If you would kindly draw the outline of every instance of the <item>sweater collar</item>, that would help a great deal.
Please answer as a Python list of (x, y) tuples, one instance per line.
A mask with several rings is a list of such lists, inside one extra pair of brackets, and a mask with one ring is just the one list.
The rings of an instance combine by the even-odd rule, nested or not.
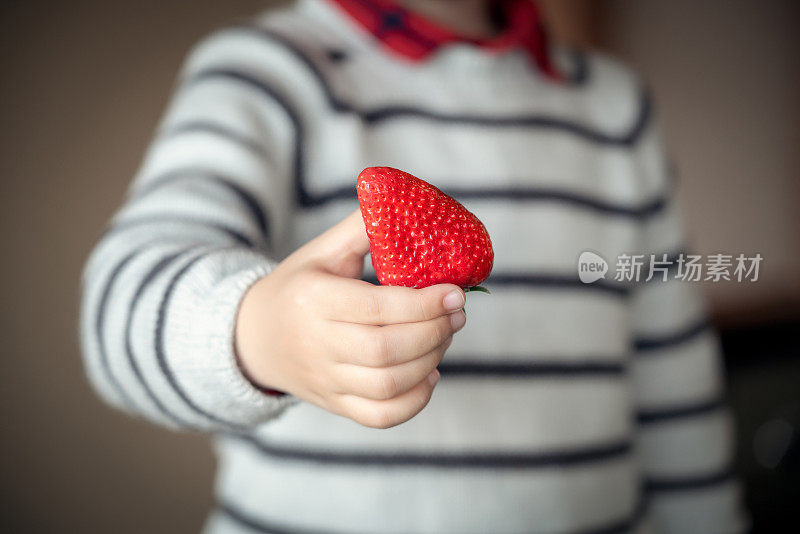
[(498, 53), (517, 48), (525, 50), (535, 65), (550, 77), (559, 78), (550, 59), (547, 40), (536, 5), (530, 0), (493, 0), (506, 25), (497, 36), (487, 39), (476, 39), (463, 36), (427, 19), (419, 14), (405, 9), (393, 0), (329, 0), (337, 5), (375, 37), (389, 50), (412, 61), (422, 62), (429, 58), (438, 50), (450, 44), (465, 43)]

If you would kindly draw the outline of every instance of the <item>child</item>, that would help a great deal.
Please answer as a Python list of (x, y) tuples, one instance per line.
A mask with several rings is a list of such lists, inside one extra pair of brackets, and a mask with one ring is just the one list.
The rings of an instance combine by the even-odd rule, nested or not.
[[(242, 25), (220, 30), (195, 48), (127, 201), (85, 267), (82, 338), (87, 369), (97, 390), (113, 405), (170, 427), (215, 433), (220, 464), (216, 488), (219, 506), (207, 523), (207, 532), (455, 533), (740, 532), (745, 528), (731, 471), (730, 419), (720, 402), (722, 383), (716, 343), (690, 284), (673, 280), (626, 286), (609, 279), (583, 285), (577, 278), (576, 259), (587, 248), (611, 261), (622, 253), (675, 254), (684, 246), (659, 138), (649, 101), (635, 77), (609, 58), (576, 54), (547, 46), (534, 6), (524, 0), (303, 0)], [(368, 165), (393, 165), (427, 180), (458, 198), (488, 226), (496, 255), (490, 295), (471, 298), (464, 316), (464, 291), (448, 284), (422, 289), (382, 287), (359, 280), (368, 243), (356, 205), (355, 176)]]

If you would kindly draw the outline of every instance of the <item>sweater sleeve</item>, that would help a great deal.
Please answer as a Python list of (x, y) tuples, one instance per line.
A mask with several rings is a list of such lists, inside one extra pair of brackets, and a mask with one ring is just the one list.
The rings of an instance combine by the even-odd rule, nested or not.
[(734, 473), (733, 421), (724, 399), (724, 374), (718, 340), (710, 325), (697, 282), (678, 280), (681, 253), (686, 258), (686, 242), (679, 212), (658, 137), (654, 134), (651, 147), (646, 147), (640, 152), (648, 159), (643, 163), (658, 187), (667, 191), (664, 208), (645, 225), (641, 250), (644, 254), (643, 280), (649, 276), (651, 254), (669, 270), (652, 269), (653, 279), (637, 285), (632, 298), (632, 313), (634, 344), (632, 371), (637, 409), (638, 445), (643, 465), (648, 505), (661, 533), (674, 534), (745, 532), (747, 521), (740, 504), (740, 489)]
[(246, 290), (274, 267), (280, 242), (286, 231), (292, 200), (293, 142), (291, 115), (277, 93), (267, 93), (233, 76), (219, 75), (235, 61), (238, 73), (247, 73), (251, 63), (265, 69), (251, 43), (226, 35), (208, 38), (194, 49), (183, 70), (172, 101), (132, 185), (128, 198), (96, 245), (84, 269), (81, 312), (81, 339), (86, 371), (97, 392), (113, 406), (173, 428), (213, 431), (243, 431), (274, 417), (295, 400), (289, 395), (269, 395), (251, 384), (239, 370), (234, 352), (234, 325), (238, 306)]

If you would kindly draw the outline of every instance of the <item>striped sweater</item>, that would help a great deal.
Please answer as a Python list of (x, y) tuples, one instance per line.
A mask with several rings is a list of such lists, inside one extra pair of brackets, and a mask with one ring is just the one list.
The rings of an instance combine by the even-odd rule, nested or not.
[[(219, 460), (216, 494), (220, 504), (207, 521), (207, 532), (342, 533), (734, 533), (746, 528), (732, 474), (731, 419), (722, 402), (723, 384), (717, 343), (692, 285), (678, 281), (625, 285), (609, 279), (583, 285), (577, 278), (576, 257), (587, 248), (612, 261), (621, 253), (678, 253), (686, 246), (651, 104), (637, 79), (612, 59), (554, 48), (536, 62), (519, 46), (493, 51), (472, 43), (452, 42), (413, 62), (397, 53), (411, 32), (400, 27), (406, 13), (395, 10), (377, 30), (364, 21), (386, 9), (387, 2), (303, 0), (210, 35), (194, 48), (183, 69), (172, 100), (124, 204), (93, 251), (84, 272), (81, 337), (87, 374), (102, 397), (115, 406), (168, 427), (214, 433)], [(389, 430), (370, 429), (291, 397), (263, 394), (240, 373), (233, 350), (234, 318), (244, 291), (292, 251), (356, 209), (355, 177), (362, 168), (379, 164), (401, 168), (426, 179), (456, 197), (481, 218), (492, 236), (496, 255), (490, 296), (470, 299), (468, 320), (440, 366), (442, 378), (429, 405), (411, 421)], [(377, 39), (390, 25), (398, 39)]]

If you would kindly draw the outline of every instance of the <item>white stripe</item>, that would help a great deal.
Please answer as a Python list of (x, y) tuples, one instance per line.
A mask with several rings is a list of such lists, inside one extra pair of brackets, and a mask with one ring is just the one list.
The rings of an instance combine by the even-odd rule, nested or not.
[[(639, 285), (637, 291), (633, 295), (632, 307), (634, 311), (632, 318), (635, 333), (637, 338), (658, 338), (672, 335), (694, 325), (707, 316), (705, 305), (700, 298), (696, 284), (670, 278), (667, 282), (655, 281)], [(643, 266), (642, 273), (647, 270)]]
[[(517, 273), (546, 272), (560, 273), (577, 279), (578, 269), (577, 263), (580, 252), (592, 249), (610, 262), (611, 273), (607, 275), (607, 279), (613, 279), (613, 264), (617, 256), (624, 252), (628, 253), (635, 248), (639, 237), (639, 223), (631, 218), (599, 215), (592, 210), (559, 201), (513, 203), (508, 200), (483, 201), (479, 200), (469, 200), (464, 202), (465, 207), (474, 213), (485, 225), (490, 236), (495, 254), (494, 272), (513, 272)], [(316, 209), (306, 211), (302, 217), (298, 217), (295, 242), (299, 245), (317, 236), (358, 207), (354, 191), (352, 200), (328, 204)]]
[(502, 379), (449, 377), (444, 375), (427, 407), (416, 417), (400, 426), (384, 430), (371, 429), (307, 403), (296, 406), (289, 415), (259, 429), (258, 435), (277, 445), (302, 443), (304, 447), (349, 451), (356, 450), (378, 453), (409, 449), (413, 452), (435, 451), (463, 452), (489, 450), (496, 452), (531, 452), (588, 447), (627, 440), (630, 436), (632, 420), (619, 415), (628, 409), (630, 401), (627, 383), (619, 377), (583, 377)]
[[(151, 146), (137, 175), (137, 187), (147, 184), (151, 180), (177, 170), (196, 168), (235, 177), (261, 197), (268, 200), (275, 185), (275, 177), (265, 176), (265, 167), (273, 172), (287, 171), (279, 165), (287, 160), (286, 155), (265, 161), (249, 151), (218, 138), (191, 136), (176, 136), (171, 138), (159, 139)], [(253, 130), (256, 125), (248, 125), (248, 121), (254, 121), (252, 113), (258, 111), (260, 120), (268, 122), (272, 128), (254, 139), (262, 141), (265, 148), (274, 154), (289, 154), (293, 149), (293, 139), (294, 131), (284, 112), (283, 108), (268, 98), (263, 97), (248, 86), (221, 78), (205, 80), (188, 90), (193, 109), (205, 109), (203, 116), (212, 118), (243, 114), (238, 108), (249, 109), (249, 119), (240, 118), (241, 130)], [(188, 110), (178, 110), (163, 124), (170, 125), (198, 116)], [(265, 180), (271, 187), (265, 189)]]
[[(642, 428), (639, 443), (643, 459), (646, 465), (646, 475), (653, 478), (666, 477), (696, 477), (705, 473), (719, 472), (728, 468), (733, 458), (732, 421), (730, 415), (723, 411), (716, 411), (699, 417), (683, 418), (646, 426)], [(703, 447), (697, 447), (697, 443), (702, 443)]]
[(636, 385), (637, 402), (643, 409), (656, 409), (665, 406), (702, 401), (717, 397), (723, 390), (721, 363), (719, 357), (717, 340), (711, 332), (706, 332), (684, 343), (647, 352), (646, 356), (635, 358), (632, 362), (633, 379)]
[[(188, 172), (185, 176), (161, 187), (157, 194), (149, 194), (141, 199), (135, 199), (118, 212), (114, 219), (115, 224), (124, 224), (129, 221), (142, 221), (151, 218), (174, 218), (176, 226), (182, 218), (197, 219), (226, 226), (247, 236), (255, 243), (259, 243), (261, 239), (261, 232), (255, 219), (247, 209), (240, 208), (242, 201), (236, 194), (216, 182), (205, 180), (202, 172), (194, 173)], [(170, 223), (159, 222), (155, 224), (170, 226)]]
[(730, 482), (725, 484), (702, 489), (682, 492), (668, 492), (654, 496), (651, 505), (652, 514), (658, 519), (664, 534), (722, 534), (747, 532), (748, 521), (740, 509), (741, 493), (738, 484)]
[[(380, 123), (367, 131), (345, 126), (349, 122), (347, 116), (323, 116), (314, 123), (321, 141), (338, 139), (334, 146), (346, 147), (345, 157), (323, 157), (325, 153), (313, 153), (309, 163), (309, 190), (324, 193), (332, 176), (339, 180), (372, 165), (384, 165), (400, 168), (429, 181), (440, 188), (539, 186), (552, 188), (626, 205), (638, 205), (657, 196), (662, 191), (662, 184), (649, 184), (641, 178), (642, 170), (635, 159), (636, 151), (624, 146), (609, 146), (595, 143), (573, 133), (546, 128), (484, 127), (454, 123), (427, 122), (413, 116)], [(350, 154), (349, 150), (359, 149), (359, 139), (366, 139), (368, 150)], [(649, 128), (640, 141), (646, 145), (652, 132)]]

